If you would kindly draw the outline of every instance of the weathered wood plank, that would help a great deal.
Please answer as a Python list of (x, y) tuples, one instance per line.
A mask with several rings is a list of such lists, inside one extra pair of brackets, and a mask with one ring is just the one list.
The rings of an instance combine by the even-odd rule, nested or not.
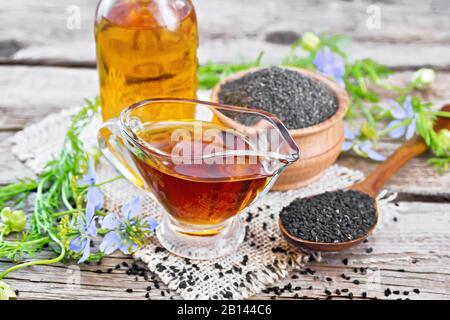
[[(276, 63), (285, 53), (288, 46), (271, 43), (280, 41), (272, 33), (282, 31), (301, 33), (308, 30), (348, 34), (355, 37), (351, 50), (355, 57), (371, 57), (391, 65), (401, 66), (430, 64), (450, 67), (450, 23), (447, 16), (448, 4), (445, 0), (433, 1), (420, 1), (384, 2), (376, 4), (373, 10), (380, 10), (380, 27), (376, 29), (366, 27), (370, 15), (367, 11), (372, 2), (367, 0), (357, 2), (335, 1), (331, 4), (326, 1), (286, 0), (274, 2), (253, 0), (249, 1), (228, 0), (225, 6), (222, 1), (199, 0), (195, 2), (199, 20), (200, 34), (200, 61), (204, 62), (211, 59), (218, 61), (232, 61), (253, 59), (260, 50), (265, 50), (267, 63)], [(47, 0), (37, 3), (31, 0), (20, 0), (0, 5), (0, 20), (8, 27), (0, 30), (0, 55), (7, 59), (54, 59), (72, 62), (93, 63), (95, 54), (92, 28), (96, 1), (80, 0)], [(67, 28), (67, 22), (73, 11), (69, 11), (72, 5), (78, 6), (80, 13), (80, 29)], [(46, 17), (46, 23), (42, 24), (42, 18)]]
[[(370, 238), (369, 242), (345, 252), (323, 254), (320, 262), (311, 262), (308, 266), (314, 273), (301, 274), (302, 270), (291, 273), (291, 278), (276, 284), (280, 289), (290, 282), (293, 288), (301, 287), (301, 290), (283, 293), (280, 298), (291, 299), (296, 292), (300, 297), (306, 296), (310, 299), (328, 297), (324, 290), (329, 290), (334, 298), (348, 299), (348, 294), (341, 289), (349, 289), (353, 294), (355, 299), (361, 298), (364, 291), (369, 297), (386, 298), (384, 292), (389, 288), (393, 293), (398, 290), (400, 294), (391, 294), (388, 299), (406, 298), (415, 299), (450, 299), (450, 251), (448, 244), (450, 237), (448, 231), (450, 227), (450, 204), (408, 203), (400, 203), (403, 210), (396, 223), (392, 223), (379, 230)], [(128, 276), (123, 266), (116, 270), (115, 265), (125, 262), (131, 265), (132, 259), (119, 255), (115, 255), (104, 259), (100, 265), (94, 264), (80, 266), (80, 287), (75, 289), (71, 284), (78, 272), (77, 265), (60, 264), (49, 266), (38, 266), (21, 270), (11, 274), (6, 281), (20, 291), (20, 299), (145, 299), (146, 289), (150, 284), (149, 295), (151, 299), (159, 299), (180, 298), (174, 291), (169, 294), (165, 291), (167, 287), (158, 281), (160, 288), (156, 289), (150, 273), (148, 282), (142, 277)], [(266, 299), (273, 295), (262, 293), (252, 299)], [(10, 263), (0, 262), (0, 269), (7, 267)], [(360, 271), (361, 267), (371, 269), (365, 274)], [(420, 294), (413, 293), (413, 289), (420, 289)], [(336, 294), (336, 289), (342, 290), (341, 296)], [(348, 259), (348, 265), (344, 265), (343, 259)], [(370, 248), (374, 249), (370, 254), (366, 251)], [(343, 273), (350, 279), (342, 279)], [(128, 289), (133, 289), (132, 293), (125, 292)], [(114, 269), (110, 274), (107, 269)], [(49, 256), (50, 252), (42, 255)], [(408, 290), (408, 295), (403, 294)], [(163, 297), (161, 291), (165, 292)]]
[[(38, 121), (48, 114), (67, 108), (71, 108), (82, 103), (84, 98), (91, 98), (98, 95), (98, 80), (96, 71), (76, 68), (31, 67), (19, 66), (0, 66), (0, 105), (0, 131), (20, 129), (30, 124)], [(450, 102), (450, 72), (439, 72), (435, 84), (429, 89), (420, 93), (425, 99), (434, 103), (437, 107)], [(411, 78), (413, 72), (399, 72), (391, 77), (390, 82), (394, 85), (405, 85)], [(384, 98), (393, 98), (386, 92), (380, 92)], [(204, 92), (202, 96), (208, 96)]]

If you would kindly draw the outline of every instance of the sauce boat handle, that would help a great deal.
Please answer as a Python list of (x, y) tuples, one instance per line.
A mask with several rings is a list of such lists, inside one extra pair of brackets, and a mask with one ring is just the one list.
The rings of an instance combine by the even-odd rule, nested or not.
[(145, 186), (144, 181), (139, 174), (138, 174), (133, 161), (131, 160), (129, 152), (126, 147), (123, 139), (119, 131), (118, 119), (114, 118), (104, 123), (99, 130), (97, 138), (98, 140), (98, 144), (102, 153), (114, 168), (129, 181), (137, 187), (143, 190)]

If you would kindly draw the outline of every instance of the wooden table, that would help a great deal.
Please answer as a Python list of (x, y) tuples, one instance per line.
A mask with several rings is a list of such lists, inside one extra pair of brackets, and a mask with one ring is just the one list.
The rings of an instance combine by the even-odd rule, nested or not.
[[(439, 106), (450, 99), (450, 6), (447, 1), (405, 1), (399, 4), (391, 2), (380, 2), (381, 28), (373, 30), (367, 28), (368, 10), (378, 10), (368, 6), (372, 1), (323, 1), (289, 0), (271, 1), (249, 0), (195, 0), (201, 32), (200, 60), (229, 61), (253, 60), (261, 49), (265, 50), (264, 63), (277, 63), (289, 48), (288, 44), (305, 30), (350, 34), (354, 39), (349, 49), (354, 57), (372, 57), (399, 71), (393, 78), (393, 83), (404, 84), (416, 68), (429, 65), (439, 71), (438, 79), (431, 89), (423, 93), (424, 97)], [(14, 0), (0, 3), (0, 184), (8, 184), (18, 177), (30, 176), (31, 172), (10, 153), (10, 145), (5, 141), (16, 132), (52, 113), (79, 104), (83, 97), (92, 97), (98, 94), (92, 24), (96, 0)], [(338, 298), (335, 289), (349, 288), (359, 299), (363, 291), (367, 291), (369, 297), (385, 298), (385, 290), (389, 288), (393, 292), (387, 299), (399, 298), (450, 299), (450, 172), (439, 176), (426, 163), (426, 158), (419, 158), (410, 162), (386, 187), (399, 194), (399, 202), (406, 210), (397, 220), (371, 237), (368, 243), (344, 253), (323, 255), (323, 260), (309, 265), (316, 272), (280, 282), (280, 288), (288, 282), (303, 288), (298, 294), (310, 298), (326, 298), (326, 287)], [(20, 291), (19, 299), (145, 299), (146, 288), (150, 283), (153, 287), (149, 294), (152, 299), (178, 298), (175, 294), (162, 296), (160, 291), (166, 288), (161, 282), (161, 290), (155, 290), (153, 282), (127, 275), (123, 267), (108, 274), (109, 269), (124, 261), (131, 265), (132, 260), (119, 255), (104, 258), (102, 265), (83, 265), (79, 268), (62, 264), (34, 267), (10, 274), (6, 281)], [(339, 159), (339, 164), (369, 173), (376, 163), (346, 154)], [(379, 286), (367, 289), (367, 275), (354, 272), (354, 268), (373, 266), (379, 270)], [(79, 7), (81, 15), (81, 29), (67, 29), (67, 19)], [(79, 272), (81, 276), (81, 287), (77, 291), (67, 285), (68, 278)], [(389, 153), (398, 146), (393, 143), (383, 143), (383, 152)], [(0, 259), (0, 270), (10, 266), (11, 262)], [(273, 294), (260, 294), (254, 298), (268, 298)], [(292, 293), (285, 293), (280, 298), (292, 299)], [(412, 289), (420, 289), (420, 294), (413, 293)], [(351, 278), (341, 278), (342, 272)], [(348, 266), (341, 261), (348, 258)], [(43, 256), (51, 255), (44, 251)]]

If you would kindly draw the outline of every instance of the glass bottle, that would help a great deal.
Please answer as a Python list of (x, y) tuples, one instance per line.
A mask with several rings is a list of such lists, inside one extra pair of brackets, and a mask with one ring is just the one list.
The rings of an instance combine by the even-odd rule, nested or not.
[(122, 110), (134, 103), (145, 99), (165, 97), (188, 98), (196, 98), (198, 65), (196, 52), (198, 44), (197, 24), (195, 10), (190, 0), (102, 0), (98, 5), (95, 24), (95, 32), (97, 59), (100, 81), (100, 91), (102, 107), (102, 116), (104, 121), (118, 116)]

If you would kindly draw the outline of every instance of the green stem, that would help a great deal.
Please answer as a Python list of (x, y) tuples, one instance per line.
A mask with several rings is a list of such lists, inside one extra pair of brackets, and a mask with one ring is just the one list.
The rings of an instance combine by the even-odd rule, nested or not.
[(116, 177), (106, 180), (100, 183), (94, 184), (94, 186), (99, 187), (104, 185), (118, 180), (123, 179), (123, 176), (116, 176)]
[(396, 129), (400, 127), (401, 127), (405, 126), (410, 123), (411, 119), (405, 119), (400, 122), (390, 127), (384, 129), (380, 131), (378, 135), (381, 136), (383, 136)]
[(450, 118), (450, 112), (442, 111), (436, 111), (432, 113), (435, 115), (441, 117), (445, 117)]
[(1, 280), (10, 273), (22, 268), (24, 268), (35, 265), (44, 265), (53, 264), (61, 261), (64, 257), (66, 253), (65, 247), (61, 246), (62, 250), (59, 256), (53, 259), (45, 260), (41, 260), (31, 261), (29, 262), (16, 265), (0, 273), (0, 280)]
[(52, 217), (59, 217), (72, 214), (75, 213), (80, 212), (80, 210), (78, 209), (72, 209), (74, 210), (70, 210), (54, 213), (53, 212)]
[[(123, 176), (116, 176), (116, 177), (103, 181), (99, 183), (93, 184), (92, 186), (99, 187), (109, 183), (113, 182), (117, 180), (123, 179)], [(80, 185), (79, 187), (84, 189), (85, 187), (86, 189), (92, 185), (84, 184), (86, 185)]]
[(69, 210), (73, 210), (73, 208), (69, 201), (67, 197), (67, 193), (66, 193), (68, 181), (66, 179), (61, 187), (62, 189), (62, 198), (63, 202), (67, 208)]

